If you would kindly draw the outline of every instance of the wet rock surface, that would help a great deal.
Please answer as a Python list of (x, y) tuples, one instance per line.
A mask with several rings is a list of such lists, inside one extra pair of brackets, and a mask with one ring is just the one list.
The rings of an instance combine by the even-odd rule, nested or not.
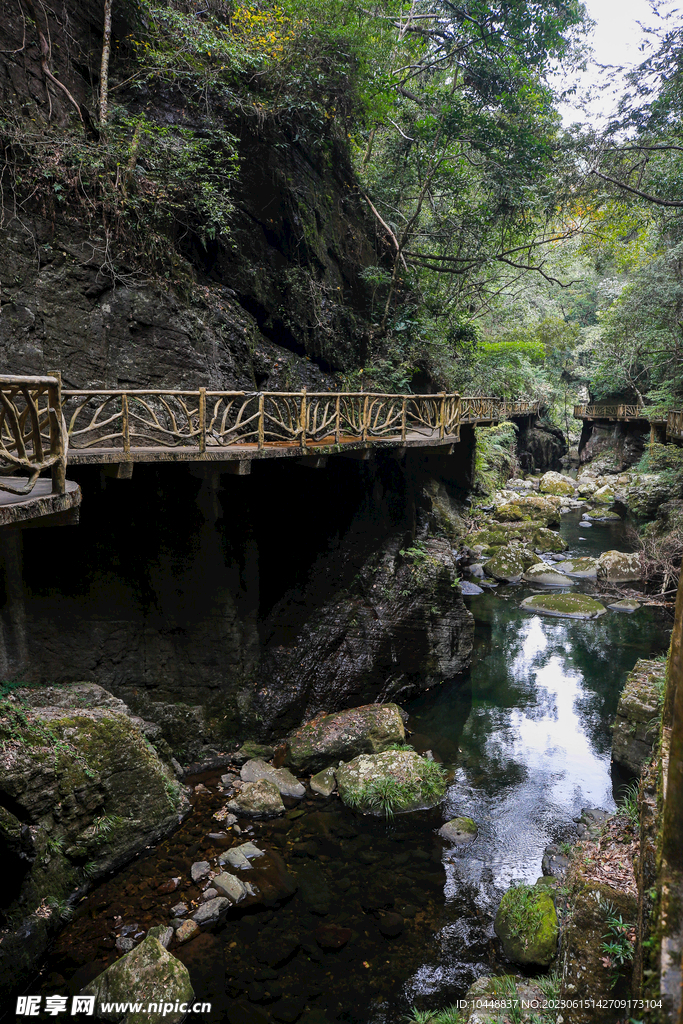
[(551, 895), (541, 886), (520, 886), (509, 889), (502, 900), (494, 922), (495, 930), (500, 939), (506, 956), (517, 964), (549, 967), (556, 955), (559, 931), (557, 915)]
[[(122, 957), (82, 990), (82, 994), (95, 997), (101, 1019), (126, 1024), (158, 1023), (163, 1020), (179, 1024), (185, 1019), (185, 1013), (175, 1009), (175, 1003), (191, 1003), (195, 997), (188, 971), (185, 966), (167, 951), (156, 938), (147, 937), (139, 946)], [(129, 1003), (133, 998), (144, 1005), (144, 1010), (122, 1015), (119, 1009), (103, 1012), (101, 1004), (105, 1002), (122, 1004)], [(151, 1002), (160, 1008), (148, 1013), (147, 1008)], [(164, 1003), (171, 1003), (171, 1010), (164, 1009)]]
[(405, 731), (400, 709), (395, 703), (381, 705), (371, 705), (350, 709), (334, 714), (321, 716), (302, 726), (288, 736), (285, 760), (295, 771), (304, 772), (321, 770), (342, 760), (347, 760), (361, 753), (377, 754), (391, 745), (405, 743)]
[(414, 810), (434, 806), (443, 798), (446, 789), (445, 774), (433, 763), (411, 750), (389, 751), (374, 755), (361, 755), (346, 764), (340, 765), (335, 772), (340, 796), (344, 803), (364, 813), (382, 813)]
[(522, 600), (521, 607), (529, 611), (559, 617), (587, 619), (594, 619), (605, 613), (606, 609), (600, 602), (583, 594), (550, 594), (546, 595), (533, 595)]
[(262, 779), (256, 782), (244, 782), (236, 795), (225, 805), (229, 811), (239, 816), (260, 817), (269, 817), (283, 814), (285, 809), (279, 789), (275, 782), (266, 779)]

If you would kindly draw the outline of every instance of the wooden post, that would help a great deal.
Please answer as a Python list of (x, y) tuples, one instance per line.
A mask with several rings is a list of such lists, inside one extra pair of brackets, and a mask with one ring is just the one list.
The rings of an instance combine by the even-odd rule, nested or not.
[(367, 440), (368, 432), (368, 411), (369, 399), (366, 395), (363, 402), (363, 413), (362, 440), (365, 441)]
[(258, 401), (258, 448), (259, 450), (263, 449), (265, 432), (264, 427), (264, 394), (259, 392)]
[(306, 399), (306, 390), (305, 386), (302, 390), (301, 407), (301, 416), (300, 420), (301, 432), (301, 447), (305, 449), (306, 445), (307, 406)]
[(455, 427), (454, 434), (460, 439), (461, 408), (461, 398), (459, 394), (455, 396)]
[(129, 418), (128, 395), (124, 391), (122, 394), (122, 422), (123, 448), (124, 452), (129, 453), (130, 451), (130, 429)]
[(203, 453), (206, 451), (206, 388), (203, 387), (199, 389), (199, 407), (198, 411), (199, 419), (199, 444), (200, 452)]
[(439, 429), (439, 435), (440, 439), (443, 439), (445, 432), (445, 406), (446, 396), (445, 392), (442, 392), (440, 398), (440, 406)]
[(407, 398), (403, 396), (402, 403), (402, 411), (401, 434), (401, 438), (405, 443), (406, 437), (406, 431), (407, 427), (406, 422), (407, 402)]
[(335, 442), (338, 444), (340, 441), (340, 394), (337, 394), (336, 400), (335, 423), (336, 423), (335, 430)]
[(58, 494), (64, 494), (66, 490), (66, 463), (67, 439), (64, 435), (65, 428), (62, 407), (61, 384), (61, 371), (50, 371), (48, 376), (54, 376), (57, 380), (57, 384), (48, 386), (48, 413), (50, 440), (50, 453), (60, 456), (51, 468), (52, 492)]

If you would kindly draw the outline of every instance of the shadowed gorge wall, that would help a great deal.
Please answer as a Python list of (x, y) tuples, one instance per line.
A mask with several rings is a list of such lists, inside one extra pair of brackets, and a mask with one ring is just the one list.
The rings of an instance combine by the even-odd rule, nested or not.
[[(333, 456), (324, 470), (314, 470), (285, 461), (253, 462), (251, 476), (235, 477), (208, 466), (137, 465), (131, 481), (111, 479), (93, 467), (73, 471), (85, 493), (80, 527), (17, 532), (2, 538), (5, 586), (2, 610), (4, 677), (34, 682), (92, 679), (125, 699), (139, 714), (162, 725), (165, 737), (179, 754), (189, 757), (230, 735), (280, 731), (319, 710), (411, 693), (465, 667), (471, 644), (469, 617), (458, 591), (450, 587), (454, 566), (449, 542), (437, 541), (430, 565), (435, 578), (416, 579), (411, 563), (400, 554), (426, 524), (430, 505), (422, 487), (438, 463), (461, 462), (458, 456), (440, 457), (409, 453), (404, 464), (384, 456), (366, 463)], [(332, 634), (323, 643), (320, 621), (328, 621)], [(353, 658), (343, 646), (350, 642), (358, 648)], [(308, 676), (300, 670), (307, 658), (311, 666)], [(330, 615), (330, 602), (345, 612)], [(395, 667), (411, 651), (411, 663)], [(440, 591), (438, 616), (432, 607)]]

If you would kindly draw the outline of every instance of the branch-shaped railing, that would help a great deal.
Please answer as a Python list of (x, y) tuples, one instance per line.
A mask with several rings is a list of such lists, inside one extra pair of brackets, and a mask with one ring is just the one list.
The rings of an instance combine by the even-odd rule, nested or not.
[(19, 494), (30, 493), (40, 472), (52, 468), (53, 489), (64, 493), (67, 449), (111, 461), (112, 454), (132, 457), (136, 451), (159, 451), (180, 448), (201, 453), (240, 447), (259, 449), (281, 446), (305, 449), (312, 445), (342, 445), (352, 442), (435, 443), (458, 440), (461, 424), (493, 423), (507, 416), (539, 414), (538, 402), (520, 401), (513, 403), (489, 396), (460, 396), (454, 393), (411, 395), (359, 392), (258, 392), (198, 390), (61, 390), (59, 373), (44, 377), (0, 377), (0, 462), (9, 475), (25, 470), (27, 478), (17, 487), (5, 480), (0, 489)]
[(239, 445), (254, 445), (258, 449), (274, 445), (306, 447), (313, 443), (338, 444), (354, 441), (458, 438), (460, 424), (499, 420), (506, 404), (495, 398), (460, 398), (458, 394), (409, 395), (357, 392), (219, 392), (202, 388), (197, 391), (63, 391), (63, 401), (71, 449), (120, 449), (124, 454), (140, 448), (196, 447), (200, 452)]
[(658, 409), (645, 407), (635, 404), (614, 403), (610, 404), (600, 404), (594, 403), (574, 406), (574, 418), (636, 419), (665, 419), (667, 415)]
[[(53, 493), (64, 494), (66, 489), (66, 464), (68, 438), (61, 407), (61, 386), (59, 374), (45, 376), (0, 376), (0, 475), (0, 490), (19, 496), (25, 496), (31, 493), (41, 472), (51, 468)], [(11, 482), (7, 478), (16, 476)]]

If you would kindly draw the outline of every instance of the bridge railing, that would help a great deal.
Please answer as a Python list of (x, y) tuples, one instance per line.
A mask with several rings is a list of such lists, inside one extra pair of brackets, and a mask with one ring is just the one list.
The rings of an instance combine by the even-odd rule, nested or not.
[(649, 421), (662, 422), (666, 421), (669, 414), (668, 410), (659, 406), (649, 406), (621, 403), (617, 404), (613, 403), (608, 404), (594, 403), (574, 405), (574, 418), (613, 419), (637, 419)]
[(539, 416), (541, 403), (539, 401), (523, 400), (519, 400), (514, 402), (506, 401), (501, 402), (501, 418), (508, 418), (518, 416)]
[[(69, 438), (73, 450), (101, 449), (120, 450), (125, 454), (136, 448), (196, 447), (202, 452), (212, 448), (239, 445), (297, 445), (303, 447), (311, 443), (337, 443), (394, 438), (457, 438), (462, 417), (459, 394), (403, 395), (360, 392), (218, 392), (202, 388), (197, 391), (64, 391), (63, 400)], [(484, 399), (482, 404), (468, 411), (468, 422), (490, 418), (498, 413), (485, 405), (498, 400)]]
[[(0, 491), (22, 496), (30, 494), (41, 472), (51, 468), (53, 493), (64, 494), (66, 489), (66, 462), (68, 438), (61, 410), (61, 385), (59, 374), (43, 376), (0, 376), (0, 475), (4, 476), (0, 483)], [(16, 482), (6, 479), (16, 475)]]
[(475, 423), (481, 421), (496, 421), (500, 419), (505, 404), (500, 398), (488, 396), (466, 396), (461, 399), (461, 406), (460, 423)]

